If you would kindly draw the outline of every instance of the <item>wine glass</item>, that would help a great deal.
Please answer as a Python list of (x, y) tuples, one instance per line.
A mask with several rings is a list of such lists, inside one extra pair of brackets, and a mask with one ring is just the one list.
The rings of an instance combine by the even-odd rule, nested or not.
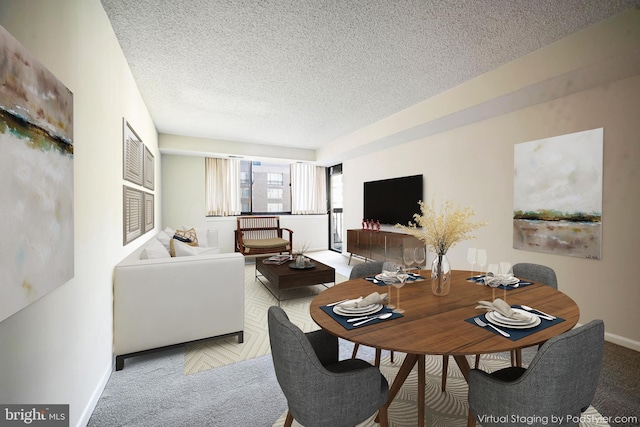
[(400, 288), (403, 287), (408, 277), (408, 275), (404, 270), (400, 270), (397, 275), (397, 279), (398, 279), (393, 285), (397, 290), (397, 308), (394, 310), (399, 313), (404, 313), (405, 311), (404, 309), (400, 308)]
[(414, 256), (414, 252), (413, 248), (405, 248), (403, 252), (403, 260), (404, 264), (408, 270), (410, 266), (414, 263), (415, 259)]
[(485, 283), (492, 288), (492, 300), (495, 300), (495, 289), (500, 285), (500, 281), (498, 277), (499, 271), (499, 265), (492, 263), (487, 266), (487, 273), (485, 277)]
[[(396, 307), (391, 303), (392, 297), (391, 287), (397, 280), (397, 273), (399, 269), (395, 264), (389, 263), (391, 264), (386, 267), (389, 268), (393, 265), (393, 271), (387, 270), (386, 269), (386, 273), (396, 273), (396, 275), (392, 276), (388, 274), (383, 274), (383, 281), (387, 286), (388, 303), (386, 305), (389, 309), (393, 309)], [(383, 267), (383, 273), (385, 273), (385, 269)]]
[(505, 275), (506, 276), (511, 275), (513, 274), (512, 270), (512, 266), (510, 262), (507, 262), (503, 261), (499, 263), (499, 274)]
[(487, 261), (487, 253), (486, 249), (478, 249), (477, 251), (477, 255), (476, 262), (480, 267), (480, 272), (482, 275), (483, 269), (483, 267), (486, 265)]
[(506, 302), (507, 292), (507, 285), (510, 279), (513, 275), (511, 262), (500, 261), (499, 266), (499, 273), (503, 286), (503, 298)]
[[(416, 247), (415, 250), (415, 260), (417, 264), (418, 269), (425, 263), (426, 259), (426, 252), (424, 247)], [(425, 267), (426, 269), (426, 264)]]
[(476, 248), (468, 248), (467, 257), (467, 261), (471, 264), (472, 270), (471, 268), (472, 275), (472, 279), (474, 275), (474, 265), (476, 264), (477, 250)]

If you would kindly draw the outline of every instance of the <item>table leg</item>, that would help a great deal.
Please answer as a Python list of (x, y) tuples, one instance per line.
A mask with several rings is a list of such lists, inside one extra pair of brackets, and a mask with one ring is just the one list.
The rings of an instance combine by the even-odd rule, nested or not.
[(425, 387), (426, 383), (425, 376), (425, 355), (422, 354), (418, 356), (418, 393), (417, 397), (418, 411), (418, 427), (424, 427), (425, 423)]
[(454, 360), (455, 360), (466, 381), (468, 382), (470, 369), (470, 366), (467, 359), (464, 355), (457, 355), (459, 356), (454, 356)]
[[(395, 378), (389, 391), (389, 395), (386, 403), (379, 409), (378, 415), (375, 420), (380, 423), (381, 427), (388, 427), (388, 408), (391, 403), (401, 388), (409, 374), (418, 360), (419, 355), (413, 354), (407, 354)], [(424, 355), (423, 360), (424, 362)]]

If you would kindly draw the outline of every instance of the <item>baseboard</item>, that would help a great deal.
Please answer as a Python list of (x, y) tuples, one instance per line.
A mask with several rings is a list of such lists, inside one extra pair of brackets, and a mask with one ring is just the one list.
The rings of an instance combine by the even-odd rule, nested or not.
[(605, 340), (612, 343), (640, 352), (640, 342), (636, 341), (617, 335), (605, 332)]
[[(605, 341), (636, 351), (640, 352), (640, 342), (636, 341), (611, 333), (605, 332)], [(576, 328), (584, 325), (580, 323), (577, 323), (575, 327)], [(606, 329), (606, 323), (605, 326)]]
[(86, 427), (92, 415), (114, 369), (113, 360), (105, 369), (103, 375), (97, 385), (91, 397), (83, 411), (79, 420), (76, 427)]

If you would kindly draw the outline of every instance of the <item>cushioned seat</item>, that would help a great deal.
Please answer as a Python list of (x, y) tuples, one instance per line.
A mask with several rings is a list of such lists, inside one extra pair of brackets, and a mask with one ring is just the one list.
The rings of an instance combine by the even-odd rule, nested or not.
[(604, 324), (602, 320), (594, 320), (584, 326), (568, 331), (549, 340), (539, 349), (528, 368), (510, 367), (490, 374), (476, 369), (470, 370), (468, 398), (471, 413), (484, 427), (508, 425), (514, 427), (546, 426), (555, 425), (576, 425), (575, 421), (590, 405), (595, 393), (601, 368), (604, 344)]
[(289, 410), (284, 425), (290, 427), (294, 418), (305, 427), (328, 427), (353, 426), (372, 416), (387, 400), (389, 391), (388, 382), (377, 368), (362, 360), (356, 359), (338, 360), (338, 339), (323, 330), (316, 331), (305, 334), (295, 325), (290, 322), (286, 314), (280, 307), (272, 306), (268, 312), (269, 335), (274, 367), (277, 379), (287, 400)]
[(267, 239), (245, 239), (244, 241), (245, 253), (249, 254), (252, 249), (271, 249), (283, 247), (290, 249), (289, 245), (287, 240), (280, 238), (271, 238)]

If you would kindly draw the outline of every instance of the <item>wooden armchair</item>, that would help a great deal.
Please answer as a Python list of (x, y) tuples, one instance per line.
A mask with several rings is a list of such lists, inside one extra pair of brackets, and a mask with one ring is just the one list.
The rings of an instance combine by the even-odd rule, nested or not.
[[(239, 216), (237, 219), (237, 228), (235, 231), (235, 251), (247, 255), (255, 255), (288, 252), (292, 253), (292, 239), (293, 231), (287, 228), (280, 228), (279, 216)], [(283, 238), (283, 230), (288, 231), (288, 240)]]

